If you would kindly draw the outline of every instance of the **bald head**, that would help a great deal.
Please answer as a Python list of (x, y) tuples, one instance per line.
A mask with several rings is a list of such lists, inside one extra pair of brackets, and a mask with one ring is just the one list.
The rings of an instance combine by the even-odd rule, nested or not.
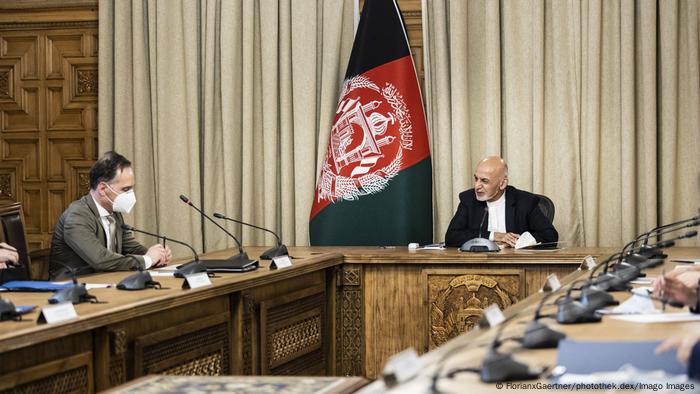
[(480, 161), (477, 166), (474, 176), (474, 187), (477, 200), (482, 201), (494, 201), (502, 196), (508, 183), (508, 168), (506, 163), (500, 156), (488, 156)]

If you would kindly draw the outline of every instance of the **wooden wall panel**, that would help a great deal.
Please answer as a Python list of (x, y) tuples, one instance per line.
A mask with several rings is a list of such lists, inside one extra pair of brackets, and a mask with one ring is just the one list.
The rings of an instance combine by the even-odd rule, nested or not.
[(65, 3), (57, 1), (33, 1), (28, 2), (4, 1), (0, 18), (0, 201), (22, 201), (24, 210), (29, 249), (49, 247), (53, 229), (58, 218), (67, 205), (88, 191), (88, 169), (97, 156), (97, 43), (97, 2), (84, 0)]

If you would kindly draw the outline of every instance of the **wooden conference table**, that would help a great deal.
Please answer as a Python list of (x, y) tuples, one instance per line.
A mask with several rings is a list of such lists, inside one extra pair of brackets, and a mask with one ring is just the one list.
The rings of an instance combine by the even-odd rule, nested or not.
[[(211, 286), (190, 290), (181, 290), (182, 278), (154, 277), (165, 289), (127, 292), (112, 288), (94, 289), (89, 292), (105, 303), (75, 305), (79, 318), (51, 325), (38, 325), (36, 319), (50, 294), (44, 293), (0, 293), (17, 305), (38, 305), (37, 310), (26, 315), (22, 322), (0, 321), (0, 392), (10, 389), (40, 392), (101, 391), (149, 374), (216, 375), (335, 375), (377, 377), (388, 357), (409, 346), (427, 351), (472, 328), (481, 315), (481, 310), (492, 303), (507, 308), (538, 290), (549, 273), (564, 275), (577, 269), (585, 256), (605, 254), (606, 250), (575, 248), (544, 252), (504, 251), (497, 253), (461, 253), (455, 250), (421, 250), (410, 253), (406, 248), (336, 247), (292, 247), (293, 267), (269, 271), (268, 261), (262, 261), (260, 270), (239, 274), (216, 274)], [(131, 273), (116, 272), (83, 276), (80, 280), (87, 283), (117, 283)], [(228, 257), (232, 251), (207, 253), (206, 257)], [(265, 248), (248, 247), (249, 256), (258, 256)]]
[[(437, 388), (441, 393), (487, 393), (491, 392), (541, 390), (532, 385), (529, 390), (525, 384), (545, 384), (549, 381), (543, 378), (538, 381), (514, 382), (508, 387), (504, 382), (499, 385), (481, 383), (478, 373), (468, 372), (455, 374), (452, 378), (446, 376), (452, 371), (459, 369), (478, 369), (498, 329), (478, 329), (462, 335), (421, 357), (421, 372), (414, 378), (404, 384), (388, 389), (382, 380), (377, 380), (359, 391), (360, 394), (389, 392), (394, 393), (407, 393), (430, 392), (433, 376), (439, 372)], [(566, 334), (568, 339), (584, 341), (635, 341), (664, 340), (672, 336), (686, 333), (690, 330), (697, 331), (700, 327), (699, 322), (649, 323), (633, 323), (605, 316), (600, 323), (564, 325), (558, 324), (552, 319), (546, 318), (541, 321), (551, 328)], [(511, 320), (504, 328), (501, 338), (520, 337), (527, 322), (531, 321), (537, 307), (545, 293), (540, 292), (530, 296), (504, 311), (506, 319)], [(516, 343), (507, 341), (498, 349), (502, 353), (513, 353), (516, 359), (532, 367), (551, 367), (556, 365), (557, 349), (523, 349)], [(674, 248), (667, 250), (669, 257), (663, 267), (645, 270), (649, 279), (674, 269), (676, 265), (687, 268), (688, 264), (672, 262), (673, 259), (700, 259), (700, 248)], [(561, 278), (563, 292), (568, 284), (587, 275), (588, 271), (578, 271)], [(623, 292), (613, 292), (613, 296), (620, 301), (626, 300), (631, 294)], [(682, 391), (691, 392), (700, 389), (700, 384), (689, 382), (692, 388), (687, 387)], [(684, 310), (668, 306), (666, 313), (680, 312)], [(557, 309), (546, 306), (542, 313), (549, 314)], [(664, 390), (675, 391), (664, 386)], [(587, 392), (585, 388), (575, 390)], [(601, 392), (593, 390), (589, 392)]]

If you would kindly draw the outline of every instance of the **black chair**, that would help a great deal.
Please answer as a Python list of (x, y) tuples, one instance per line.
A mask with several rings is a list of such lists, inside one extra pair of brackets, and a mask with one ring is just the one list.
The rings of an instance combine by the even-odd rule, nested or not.
[(18, 201), (10, 204), (0, 205), (0, 241), (8, 244), (16, 248), (19, 256), (19, 265), (15, 267), (9, 267), (5, 269), (0, 269), (0, 284), (14, 280), (29, 280), (31, 277), (30, 258), (28, 252), (28, 247), (24, 228), (24, 218), (21, 205)]
[(552, 222), (554, 218), (555, 212), (555, 208), (554, 204), (551, 199), (546, 196), (542, 195), (536, 195), (539, 197), (539, 201), (538, 205), (543, 214)]

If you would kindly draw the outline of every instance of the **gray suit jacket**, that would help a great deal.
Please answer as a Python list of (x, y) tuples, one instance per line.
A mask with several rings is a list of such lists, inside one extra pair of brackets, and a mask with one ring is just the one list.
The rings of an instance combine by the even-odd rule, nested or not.
[(49, 275), (52, 280), (68, 278), (72, 276), (68, 267), (75, 270), (77, 275), (92, 273), (102, 271), (115, 271), (141, 269), (145, 268), (143, 256), (148, 249), (135, 240), (132, 232), (122, 230), (121, 226), (124, 222), (121, 213), (114, 213), (116, 224), (117, 254), (107, 249), (107, 242), (103, 226), (93, 198), (89, 194), (73, 202), (64, 212), (55, 227), (51, 245), (51, 251), (49, 261)]

